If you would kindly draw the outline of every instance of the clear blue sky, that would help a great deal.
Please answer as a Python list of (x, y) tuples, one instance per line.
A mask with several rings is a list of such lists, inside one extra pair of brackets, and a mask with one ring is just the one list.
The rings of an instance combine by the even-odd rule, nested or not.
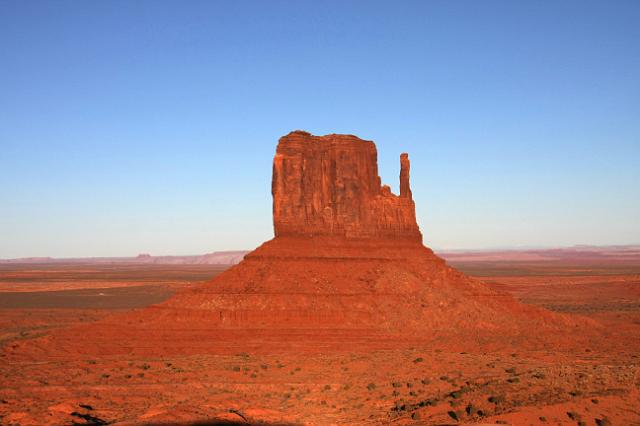
[(251, 248), (272, 237), (270, 181), (271, 163), (278, 137), (298, 128), (317, 134), (350, 133), (377, 142), (382, 180), (398, 190), (399, 152), (409, 151), (412, 162), (412, 186), (420, 225), (427, 245), (440, 249), (640, 243), (640, 1), (633, 1), (276, 1), (0, 1), (0, 257), (165, 254), (194, 254), (217, 250)]

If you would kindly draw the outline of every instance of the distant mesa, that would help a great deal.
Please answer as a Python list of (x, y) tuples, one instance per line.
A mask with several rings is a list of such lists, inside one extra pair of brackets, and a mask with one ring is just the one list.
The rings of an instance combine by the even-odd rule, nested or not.
[(246, 251), (220, 251), (199, 255), (173, 256), (155, 256), (145, 253), (140, 254), (134, 257), (97, 257), (75, 258), (54, 258), (48, 257), (30, 258), (0, 259), (0, 264), (156, 264), (179, 265), (197, 264), (222, 265), (230, 265), (239, 263), (248, 252)]

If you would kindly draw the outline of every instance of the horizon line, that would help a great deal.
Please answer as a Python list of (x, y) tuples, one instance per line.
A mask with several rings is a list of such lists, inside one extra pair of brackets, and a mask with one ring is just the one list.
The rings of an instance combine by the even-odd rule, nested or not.
[[(539, 246), (533, 245), (529, 246), (525, 245), (519, 246), (499, 246), (479, 248), (440, 248), (424, 246), (432, 249), (435, 253), (472, 253), (503, 251), (517, 252), (572, 249), (589, 248), (595, 249), (614, 248), (636, 248), (640, 249), (640, 242), (631, 244), (578, 244), (562, 246)], [(160, 254), (156, 255), (149, 252), (142, 252), (132, 255), (109, 255), (87, 256), (65, 256), (61, 257), (49, 256), (26, 256), (10, 258), (0, 258), (0, 261), (12, 261), (42, 259), (53, 260), (97, 259), (128, 259), (140, 257), (193, 257), (204, 256), (214, 254), (248, 253), (256, 249), (231, 249), (227, 250), (218, 250), (196, 254)]]

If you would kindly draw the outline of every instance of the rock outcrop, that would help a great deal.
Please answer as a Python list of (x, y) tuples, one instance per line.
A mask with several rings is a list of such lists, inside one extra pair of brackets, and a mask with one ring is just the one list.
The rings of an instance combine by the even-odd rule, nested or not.
[(280, 139), (274, 160), (272, 185), (274, 230), (275, 236), (342, 236), (348, 238), (402, 239), (422, 242), (422, 236), (416, 222), (415, 209), (409, 182), (409, 159), (406, 153), (401, 155), (400, 196), (394, 195), (388, 186), (382, 186), (377, 167), (377, 152), (374, 143), (351, 135), (338, 135), (314, 136), (304, 131), (294, 131)]

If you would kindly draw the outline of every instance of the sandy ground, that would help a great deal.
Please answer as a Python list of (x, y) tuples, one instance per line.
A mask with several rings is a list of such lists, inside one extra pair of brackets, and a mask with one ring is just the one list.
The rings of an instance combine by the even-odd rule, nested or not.
[(0, 425), (82, 424), (247, 424), (518, 424), (627, 425), (640, 424), (640, 267), (563, 264), (556, 262), (474, 262), (455, 265), (526, 303), (573, 315), (595, 319), (596, 339), (568, 344), (561, 349), (531, 345), (524, 334), (506, 346), (461, 347), (448, 341), (402, 345), (401, 349), (334, 338), (331, 351), (303, 353), (287, 346), (257, 353), (234, 352), (232, 348), (220, 348), (219, 353), (199, 352), (170, 356), (87, 356), (75, 354), (27, 359), (7, 356), (10, 346), (42, 336), (54, 330), (113, 318), (157, 301), (219, 273), (220, 266), (110, 265), (83, 266), (3, 265), (0, 269), (0, 343), (5, 351), (0, 359)]

